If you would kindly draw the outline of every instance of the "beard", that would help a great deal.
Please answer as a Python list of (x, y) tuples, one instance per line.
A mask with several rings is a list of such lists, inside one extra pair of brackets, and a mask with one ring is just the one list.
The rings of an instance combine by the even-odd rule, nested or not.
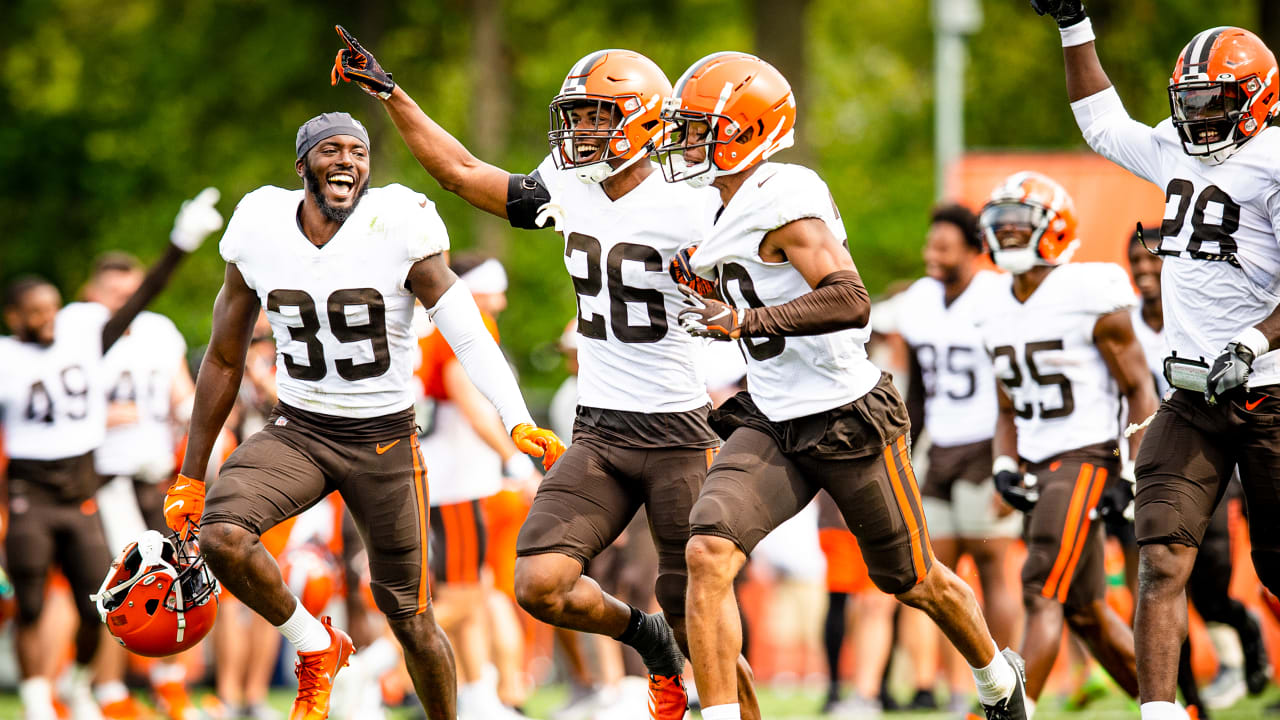
[(336, 207), (328, 203), (323, 193), (321, 181), (314, 172), (309, 164), (304, 164), (304, 186), (324, 216), (333, 222), (342, 223), (352, 214), (369, 188), (369, 181), (368, 176), (356, 192), (351, 207)]

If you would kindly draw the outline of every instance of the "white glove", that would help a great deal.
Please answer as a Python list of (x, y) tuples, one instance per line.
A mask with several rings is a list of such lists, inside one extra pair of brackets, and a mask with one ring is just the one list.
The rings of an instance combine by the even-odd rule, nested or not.
[(553, 228), (557, 231), (561, 231), (561, 225), (565, 220), (565, 211), (561, 205), (553, 201), (550, 201), (540, 206), (535, 221), (538, 227), (546, 227), (548, 220), (552, 223)]
[(196, 251), (208, 235), (220, 229), (224, 220), (215, 207), (220, 197), (219, 189), (208, 186), (193, 199), (184, 201), (176, 218), (170, 239), (175, 246), (187, 253)]

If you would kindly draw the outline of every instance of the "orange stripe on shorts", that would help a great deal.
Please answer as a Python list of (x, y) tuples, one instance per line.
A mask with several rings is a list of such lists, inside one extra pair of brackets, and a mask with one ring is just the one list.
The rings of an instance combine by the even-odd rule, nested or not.
[(1107, 473), (1106, 468), (1098, 468), (1095, 472), (1080, 528), (1078, 532), (1078, 538), (1058, 591), (1058, 602), (1065, 602), (1068, 590), (1083, 549), (1088, 542), (1091, 525), (1090, 512), (1096, 507), (1106, 483)]
[(427, 504), (428, 500), (426, 487), (423, 481), (424, 469), (421, 462), (416, 434), (410, 434), (410, 441), (414, 474), (414, 489), (419, 519), (421, 563), (417, 613), (422, 613), (427, 609), (430, 597), (429, 588), (429, 570), (428, 566), (429, 544), (428, 526), (429, 522)]
[(913, 565), (918, 582), (923, 579), (925, 572), (925, 564), (923, 552), (919, 544), (919, 536), (920, 528), (915, 516), (910, 507), (896, 465), (892, 444), (885, 446), (884, 454), (885, 463), (888, 470), (891, 486), (908, 530), (910, 546), (912, 551)]
[(923, 506), (916, 479), (907, 448), (907, 439), (905, 434), (899, 436), (897, 443), (899, 458), (903, 466), (907, 481), (906, 485), (915, 502), (914, 507), (919, 509), (918, 521), (921, 527), (921, 542), (925, 557), (931, 562), (933, 558), (927, 527), (927, 520), (923, 512)]
[(1074, 486), (1067, 512), (1063, 531), (1059, 540), (1059, 550), (1053, 566), (1041, 593), (1044, 598), (1053, 598), (1057, 594), (1058, 586), (1070, 561), (1076, 540), (1081, 511), (1084, 507), (1094, 467), (1091, 463), (1083, 463)]

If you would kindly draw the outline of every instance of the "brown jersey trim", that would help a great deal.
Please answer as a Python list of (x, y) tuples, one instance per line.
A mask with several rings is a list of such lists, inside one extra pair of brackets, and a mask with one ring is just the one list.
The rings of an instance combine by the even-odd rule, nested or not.
[(612, 446), (641, 449), (672, 448), (691, 448), (702, 449), (719, 447), (720, 440), (709, 424), (710, 405), (687, 411), (667, 413), (643, 413), (579, 406), (573, 429), (573, 441), (592, 437)]
[(307, 411), (279, 402), (268, 419), (268, 426), (294, 427), (340, 442), (362, 443), (386, 441), (416, 435), (414, 431), (414, 413), (412, 407), (395, 413), (369, 418), (350, 418)]

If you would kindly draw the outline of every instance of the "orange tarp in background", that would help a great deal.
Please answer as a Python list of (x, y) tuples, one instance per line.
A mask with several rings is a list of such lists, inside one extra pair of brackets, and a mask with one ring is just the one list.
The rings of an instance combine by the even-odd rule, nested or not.
[(1041, 172), (1062, 184), (1073, 199), (1077, 210), (1081, 246), (1074, 259), (1080, 261), (1112, 261), (1127, 268), (1127, 241), (1139, 220), (1146, 226), (1163, 218), (1165, 204), (1163, 190), (1091, 152), (1049, 153), (1006, 153), (968, 153), (953, 165), (947, 179), (947, 198), (961, 202), (976, 211), (984, 204), (992, 189), (1011, 174), (1025, 170)]

